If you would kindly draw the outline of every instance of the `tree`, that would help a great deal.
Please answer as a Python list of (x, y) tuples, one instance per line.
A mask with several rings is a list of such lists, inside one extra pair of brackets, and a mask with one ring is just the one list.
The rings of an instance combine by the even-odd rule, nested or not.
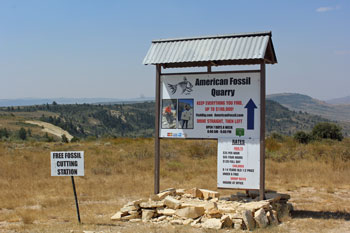
[(1, 130), (0, 128), (0, 139), (4, 137), (4, 138), (8, 138), (9, 136), (9, 132), (6, 128), (2, 128)]
[(26, 140), (27, 136), (27, 132), (26, 131), (22, 126), (18, 132), (18, 135), (20, 139), (25, 140)]
[(312, 136), (313, 134), (314, 138), (323, 139), (330, 139), (335, 140), (342, 141), (343, 138), (342, 131), (341, 127), (334, 123), (326, 122), (322, 122), (317, 124), (316, 124), (312, 130)]
[(28, 127), (27, 132), (27, 134), (30, 138), (32, 135), (31, 128), (30, 130)]
[(65, 134), (64, 134), (60, 137), (62, 138), (62, 142), (66, 143), (70, 142), (69, 141)]
[(54, 140), (55, 139), (51, 136), (49, 136), (47, 132), (46, 132), (44, 136), (46, 142), (53, 142)]

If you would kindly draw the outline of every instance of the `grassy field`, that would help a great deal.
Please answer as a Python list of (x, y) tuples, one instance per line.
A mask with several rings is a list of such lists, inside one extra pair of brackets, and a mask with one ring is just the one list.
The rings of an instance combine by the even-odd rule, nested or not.
[[(0, 142), (0, 232), (80, 232), (84, 230), (110, 232), (215, 232), (212, 231), (181, 226), (156, 227), (148, 224), (112, 222), (110, 218), (118, 209), (128, 201), (147, 196), (153, 193), (153, 139), (134, 139), (122, 138), (105, 140), (64, 144), (55, 142), (51, 143), (37, 142)], [(343, 232), (350, 231), (350, 139), (339, 142), (330, 141), (316, 142), (307, 145), (299, 144), (290, 139), (279, 141), (268, 138), (267, 143), (266, 178), (266, 188), (282, 192), (289, 193), (292, 197), (291, 201), (295, 208), (291, 218), (286, 219), (285, 222), (276, 227), (263, 230), (256, 230), (256, 232)], [(161, 140), (161, 190), (171, 187), (180, 188), (190, 188), (195, 187), (216, 190), (216, 141)], [(71, 182), (70, 177), (50, 177), (50, 151), (61, 150), (85, 150), (85, 176), (75, 178), (83, 225), (78, 225)], [(236, 192), (232, 190), (220, 191), (221, 197)]]

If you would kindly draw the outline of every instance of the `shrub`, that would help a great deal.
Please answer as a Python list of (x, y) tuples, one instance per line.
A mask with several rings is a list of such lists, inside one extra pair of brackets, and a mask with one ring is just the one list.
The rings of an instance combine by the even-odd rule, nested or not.
[(283, 142), (284, 140), (284, 136), (281, 134), (276, 132), (272, 132), (270, 136), (269, 134), (269, 138), (271, 138), (279, 142)]
[(89, 142), (98, 140), (97, 139), (97, 137), (95, 136), (89, 135), (91, 136), (86, 137), (85, 140), (85, 141)]
[(79, 138), (78, 138), (74, 136), (71, 140), (71, 142), (79, 142)]
[(269, 137), (268, 137), (265, 142), (266, 151), (273, 152), (274, 152), (279, 150), (281, 146), (281, 142), (280, 144), (276, 139)]
[(312, 136), (310, 134), (303, 131), (299, 131), (294, 134), (294, 139), (300, 143), (307, 144), (312, 140)]
[(26, 140), (27, 136), (27, 132), (26, 131), (23, 127), (19, 129), (21, 130), (18, 131), (18, 135), (20, 139), (25, 140)]
[(323, 139), (330, 139), (335, 140), (342, 141), (343, 137), (341, 130), (341, 127), (334, 123), (326, 122), (322, 122), (317, 124), (316, 124), (312, 130), (312, 136), (313, 134), (314, 138)]

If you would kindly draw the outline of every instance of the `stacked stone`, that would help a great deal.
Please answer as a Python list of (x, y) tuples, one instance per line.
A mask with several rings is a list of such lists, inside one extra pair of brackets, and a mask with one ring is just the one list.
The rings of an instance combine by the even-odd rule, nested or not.
[(165, 224), (190, 225), (198, 228), (219, 229), (224, 228), (245, 229), (252, 230), (256, 228), (264, 228), (270, 225), (276, 225), (281, 221), (284, 216), (288, 216), (292, 206), (288, 202), (290, 196), (285, 194), (273, 193), (266, 193), (266, 200), (262, 201), (257, 201), (258, 197), (255, 193), (233, 195), (230, 197), (219, 199), (219, 193), (211, 190), (193, 188), (188, 190), (180, 189), (168, 189), (156, 195), (152, 195), (149, 199), (141, 199), (130, 202), (123, 206), (111, 219), (114, 220), (136, 222), (151, 222), (157, 224)]

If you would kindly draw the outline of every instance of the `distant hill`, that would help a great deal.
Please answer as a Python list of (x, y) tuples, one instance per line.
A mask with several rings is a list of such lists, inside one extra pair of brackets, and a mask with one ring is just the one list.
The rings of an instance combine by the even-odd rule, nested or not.
[(350, 105), (350, 96), (345, 96), (347, 97), (338, 98), (331, 99), (329, 100), (324, 101), (329, 104), (339, 104), (337, 105), (343, 104)]
[(287, 135), (292, 135), (296, 132), (301, 130), (304, 131), (309, 131), (319, 122), (327, 122), (331, 121), (320, 116), (309, 114), (305, 112), (296, 111), (292, 111), (287, 108), (276, 102), (271, 100), (266, 100), (266, 124), (267, 134), (272, 132), (276, 132)]
[(267, 95), (267, 99), (275, 101), (292, 110), (298, 111), (307, 112), (311, 114), (318, 115), (333, 121), (341, 121), (350, 123), (350, 105), (335, 105), (327, 103), (323, 101), (318, 100), (306, 95), (299, 94), (293, 93), (282, 93), (284, 94), (279, 94)]
[(0, 99), (0, 107), (23, 106), (30, 106), (35, 105), (50, 104), (54, 102), (61, 104), (109, 104), (114, 103), (112, 104), (121, 103), (134, 103), (147, 101), (154, 100), (154, 97), (141, 97), (139, 98), (120, 99), (116, 98), (32, 98), (10, 99)]
[[(53, 124), (67, 131), (72, 135), (79, 138), (96, 137), (149, 137), (154, 135), (154, 101), (147, 101), (149, 102), (122, 104), (73, 104), (69, 105), (55, 104), (48, 104), (31, 106), (15, 107), (6, 107), (0, 108), (0, 124), (10, 116), (17, 116), (24, 120), (39, 120)], [(291, 135), (300, 130), (311, 130), (316, 123), (328, 120), (319, 116), (312, 115), (305, 112), (292, 111), (278, 103), (271, 100), (267, 100), (266, 105), (266, 123), (267, 135), (272, 132), (276, 132), (287, 135)]]

